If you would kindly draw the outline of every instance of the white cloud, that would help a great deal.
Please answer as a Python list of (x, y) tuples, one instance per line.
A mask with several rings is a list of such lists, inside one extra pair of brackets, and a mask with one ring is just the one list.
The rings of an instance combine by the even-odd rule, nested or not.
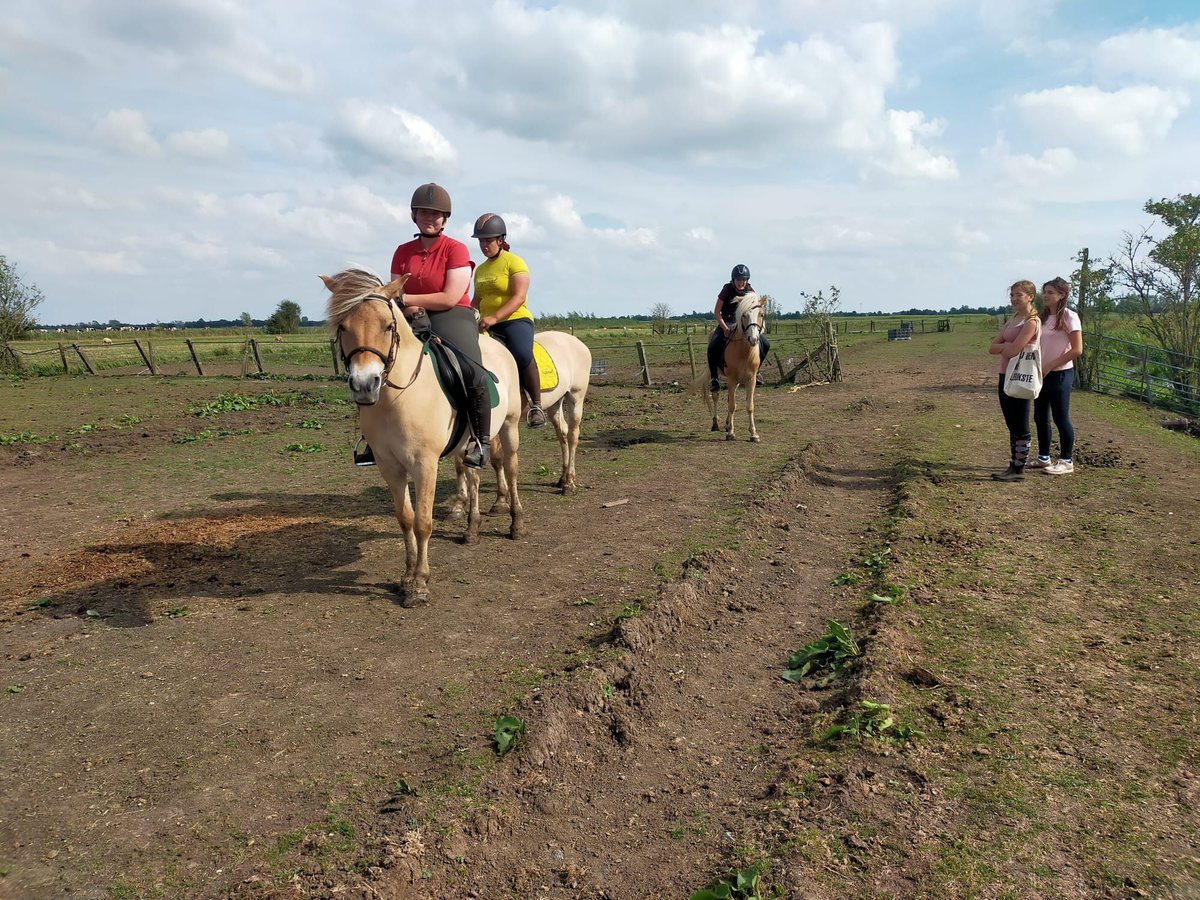
[(1059, 180), (1073, 173), (1077, 167), (1078, 161), (1075, 155), (1069, 148), (1063, 147), (1048, 148), (1038, 156), (1027, 154), (1011, 154), (1002, 140), (983, 152), (985, 162), (992, 164), (1008, 179), (1019, 184), (1028, 185), (1042, 182)]
[(162, 155), (162, 149), (157, 140), (150, 132), (145, 116), (140, 111), (129, 109), (118, 109), (107, 112), (96, 125), (94, 132), (98, 139), (112, 148), (124, 153), (150, 158)]
[(168, 149), (178, 154), (199, 159), (213, 160), (226, 156), (230, 149), (230, 140), (225, 132), (215, 128), (209, 128), (204, 130), (175, 132), (167, 136), (165, 143)]
[(684, 158), (711, 164), (753, 165), (832, 148), (851, 151), (866, 161), (877, 158), (916, 177), (946, 177), (954, 163), (922, 147), (928, 128), (899, 127), (887, 107), (886, 95), (899, 76), (895, 29), (883, 21), (848, 26), (836, 36), (814, 34), (801, 41), (771, 42), (764, 30), (737, 24), (649, 29), (626, 20), (573, 8), (535, 9), (511, 0), (502, 0), (484, 9), (450, 14), (445, 28), (428, 35), (412, 63), (441, 68), (424, 79), (425, 88), (445, 107), (477, 125), (532, 141), (558, 142), (586, 155)]
[(701, 226), (689, 229), (685, 232), (685, 236), (688, 240), (706, 244), (714, 244), (716, 241), (716, 236), (713, 230), (708, 227)]
[(1097, 67), (1106, 73), (1128, 74), (1162, 84), (1200, 85), (1200, 25), (1187, 28), (1138, 30), (1114, 36), (1102, 41), (1096, 49), (1095, 55)]
[(958, 178), (958, 168), (952, 158), (932, 152), (921, 142), (921, 138), (935, 138), (941, 135), (945, 125), (939, 120), (927, 121), (922, 113), (914, 111), (888, 110), (886, 122), (890, 140), (877, 152), (872, 161), (876, 167), (890, 174), (905, 178), (942, 180)]
[(1188, 97), (1181, 92), (1150, 86), (1135, 86), (1109, 92), (1094, 86), (1069, 86), (1023, 94), (1014, 103), (1029, 126), (1051, 141), (1072, 143), (1078, 146), (1083, 141), (1130, 156), (1141, 156), (1156, 142), (1166, 136), (1175, 120), (1188, 104)]
[(347, 169), (354, 173), (364, 173), (373, 169), (400, 166), (416, 169), (452, 170), (458, 163), (457, 153), (448, 140), (428, 120), (406, 110), (362, 100), (348, 100), (343, 105), (337, 120), (326, 138)]

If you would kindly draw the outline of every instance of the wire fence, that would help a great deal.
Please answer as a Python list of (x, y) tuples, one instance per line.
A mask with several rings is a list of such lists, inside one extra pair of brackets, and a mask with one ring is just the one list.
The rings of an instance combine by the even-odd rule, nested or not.
[(1135, 398), (1153, 406), (1192, 416), (1200, 416), (1200, 357), (1169, 352), (1159, 347), (1093, 334), (1085, 334), (1085, 354), (1078, 365), (1081, 386), (1092, 391)]

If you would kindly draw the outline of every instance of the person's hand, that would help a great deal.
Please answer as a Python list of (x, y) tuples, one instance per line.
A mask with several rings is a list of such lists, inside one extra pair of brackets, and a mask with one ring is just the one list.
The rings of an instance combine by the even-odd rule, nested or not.
[(732, 330), (732, 327), (726, 321), (722, 320), (720, 322), (720, 326), (725, 336), (728, 337)]
[(480, 324), (481, 330), (490, 330), (498, 321), (497, 316), (492, 315), (482, 317)]

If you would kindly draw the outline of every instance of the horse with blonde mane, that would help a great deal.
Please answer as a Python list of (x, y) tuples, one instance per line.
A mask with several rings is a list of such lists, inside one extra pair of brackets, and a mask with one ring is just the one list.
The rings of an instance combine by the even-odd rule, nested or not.
[[(724, 369), (728, 391), (728, 407), (725, 427), (726, 441), (736, 440), (734, 420), (736, 405), (736, 391), (739, 386), (745, 388), (751, 442), (761, 442), (754, 421), (754, 402), (758, 371), (761, 365), (760, 340), (765, 318), (764, 304), (757, 293), (750, 292), (737, 299), (735, 307), (735, 325), (726, 342), (724, 353)], [(709, 391), (706, 376), (695, 383), (704, 396), (707, 409), (712, 415), (712, 431), (719, 431), (716, 408), (718, 391)]]
[[(328, 324), (334, 329), (347, 374), (347, 383), (358, 409), (361, 432), (373, 450), (379, 471), (389, 487), (404, 537), (406, 556), (401, 602), (406, 607), (429, 602), (429, 563), (428, 552), (439, 460), (442, 455), (462, 456), (469, 431), (450, 447), (458, 415), (442, 389), (426, 343), (415, 336), (396, 300), (402, 295), (407, 275), (386, 285), (372, 272), (350, 268), (331, 277), (320, 276), (331, 293), (328, 305)], [(493, 434), (479, 437), (492, 442), (492, 465), (505, 482), (510, 516), (510, 537), (517, 538), (523, 533), (523, 512), (517, 490), (521, 395), (514, 359), (498, 341), (480, 340), (483, 365), (496, 376), (499, 401), (491, 420)], [(478, 541), (481, 518), (479, 504), (479, 470), (464, 467), (467, 510), (466, 544)], [(415, 501), (410, 497), (409, 480), (413, 483)]]

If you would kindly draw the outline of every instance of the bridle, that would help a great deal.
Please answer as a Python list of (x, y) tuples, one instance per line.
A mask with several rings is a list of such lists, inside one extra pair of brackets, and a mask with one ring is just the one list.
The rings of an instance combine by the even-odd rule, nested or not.
[[(388, 328), (391, 334), (390, 344), (387, 355), (370, 346), (359, 346), (347, 353), (341, 349), (341, 335), (345, 327), (339, 323), (337, 332), (338, 344), (344, 368), (348, 374), (351, 358), (360, 353), (372, 353), (384, 363), (382, 384), (401, 392), (413, 384), (418, 376), (425, 356), (428, 342), (423, 345), (413, 372), (407, 383), (401, 386), (390, 381), (390, 371), (395, 361), (400, 342), (396, 309), (397, 305), (393, 300), (380, 293), (373, 292), (363, 296), (361, 302), (376, 301), (384, 303), (388, 308), (392, 321)], [(402, 299), (399, 305), (403, 306)]]
[[(754, 311), (763, 309), (764, 305), (760, 300), (741, 312), (738, 318), (738, 327), (735, 335), (730, 338), (732, 340), (749, 340), (746, 336), (746, 330), (749, 326), (746, 320)], [(762, 324), (756, 321), (755, 323), (761, 328)]]

